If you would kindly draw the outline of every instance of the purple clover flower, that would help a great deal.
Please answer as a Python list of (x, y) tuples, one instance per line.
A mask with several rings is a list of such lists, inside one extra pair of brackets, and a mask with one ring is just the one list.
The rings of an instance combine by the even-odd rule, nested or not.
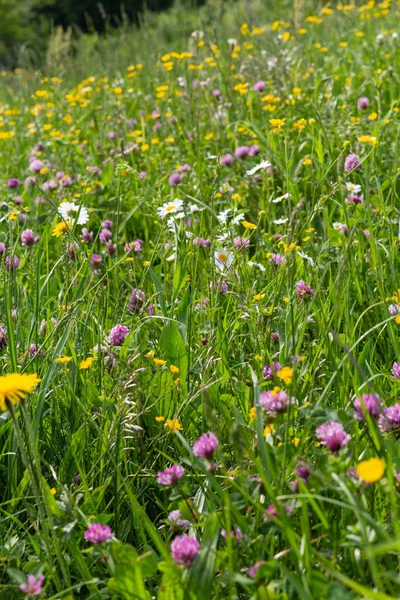
[(238, 236), (234, 238), (234, 243), (235, 247), (237, 250), (244, 249), (248, 249), (250, 245), (250, 240), (247, 238)]
[(127, 326), (120, 324), (116, 324), (111, 330), (109, 336), (109, 343), (113, 346), (122, 346), (127, 336), (130, 332), (129, 328)]
[(303, 280), (301, 280), (296, 283), (296, 289), (297, 297), (301, 300), (310, 299), (314, 294), (314, 292), (310, 286), (306, 284)]
[(8, 180), (7, 185), (8, 188), (11, 189), (18, 187), (20, 184), (20, 180), (17, 178), (12, 178)]
[(400, 363), (394, 362), (392, 369), (392, 378), (395, 379), (400, 379)]
[(265, 82), (260, 80), (255, 83), (253, 87), (253, 90), (257, 92), (260, 92), (264, 90), (266, 86)]
[(159, 485), (172, 486), (177, 484), (180, 479), (184, 476), (185, 471), (183, 467), (179, 465), (173, 465), (172, 467), (168, 467), (163, 470), (165, 471), (159, 471), (157, 475), (157, 482)]
[(21, 242), (23, 246), (28, 247), (32, 246), (38, 242), (40, 238), (37, 234), (36, 236), (31, 229), (27, 229), (22, 232), (21, 237)]
[(357, 101), (357, 106), (358, 110), (365, 110), (369, 107), (370, 103), (370, 102), (369, 98), (364, 96), (365, 97), (359, 97)]
[(248, 569), (248, 574), (252, 579), (256, 579), (257, 577), (257, 573), (259, 569), (266, 561), (262, 560), (261, 560), (259, 561), (258, 561)]
[(12, 258), (11, 255), (8, 255), (5, 260), (5, 265), (6, 271), (11, 271), (16, 270), (19, 266), (20, 262), (18, 257), (15, 254)]
[(186, 534), (182, 534), (184, 535), (175, 537), (171, 544), (171, 552), (173, 561), (178, 565), (181, 565), (187, 568), (191, 566), (195, 559), (199, 551), (200, 545), (198, 541), (194, 538), (190, 537)]
[(316, 434), (317, 438), (321, 441), (321, 444), (326, 446), (331, 452), (337, 452), (349, 443), (351, 436), (346, 433), (341, 423), (334, 421), (330, 421), (323, 424), (316, 429)]
[(38, 596), (42, 593), (43, 589), (44, 577), (41, 572), (36, 578), (33, 574), (29, 574), (26, 582), (21, 583), (19, 587), (21, 591), (28, 595), (34, 596)]
[(269, 380), (273, 379), (276, 374), (277, 371), (281, 370), (281, 364), (277, 361), (275, 361), (270, 364), (266, 364), (263, 369), (263, 375), (265, 380)]
[(107, 524), (103, 525), (99, 523), (92, 523), (84, 533), (84, 537), (86, 541), (90, 542), (93, 544), (99, 544), (107, 541), (113, 537), (113, 534), (110, 528)]
[(239, 146), (235, 151), (235, 156), (240, 159), (247, 158), (245, 157), (249, 156), (250, 150), (250, 148), (246, 146)]
[(237, 544), (241, 544), (240, 543), (243, 539), (243, 534), (239, 527), (234, 527), (234, 530), (230, 532), (229, 536), (228, 535), (225, 529), (221, 529), (221, 534), (226, 540), (228, 537), (232, 538), (235, 538)]
[(295, 399), (289, 396), (285, 391), (276, 388), (273, 390), (265, 391), (260, 394), (259, 403), (266, 411), (269, 415), (273, 416), (277, 414), (282, 413), (287, 409), (289, 405), (294, 403)]
[(272, 253), (270, 260), (271, 263), (276, 267), (283, 265), (286, 261), (286, 257), (277, 253)]
[(181, 519), (181, 513), (179, 509), (173, 511), (169, 513), (168, 517), (168, 521), (171, 526), (175, 528), (179, 528), (184, 529), (189, 527), (193, 524), (189, 521), (184, 519)]
[(193, 451), (194, 455), (200, 458), (203, 458), (207, 460), (211, 460), (217, 448), (219, 443), (217, 437), (211, 432), (207, 432), (209, 433), (202, 434), (198, 440), (193, 444)]
[(105, 244), (109, 242), (111, 240), (112, 236), (112, 232), (108, 229), (104, 228), (106, 229), (102, 229), (99, 235), (99, 237), (100, 243)]
[[(220, 292), (221, 295), (224, 295), (228, 293), (228, 287), (226, 283), (227, 282), (222, 281), (222, 283), (219, 279), (215, 281), (215, 290)], [(211, 281), (209, 285), (211, 292), (212, 290), (212, 282)]]
[(382, 432), (387, 433), (396, 430), (400, 429), (400, 402), (393, 405), (384, 408), (384, 412), (379, 417), (379, 426)]
[(234, 158), (230, 153), (223, 155), (220, 159), (220, 163), (225, 166), (229, 166), (233, 163), (235, 159)]
[(346, 157), (344, 165), (344, 172), (349, 173), (353, 171), (359, 167), (361, 163), (360, 162), (358, 155), (351, 153)]
[(170, 176), (168, 181), (171, 186), (177, 186), (182, 180), (182, 178), (180, 174), (176, 172), (173, 172)]
[(129, 310), (136, 313), (140, 312), (143, 306), (144, 301), (145, 299), (145, 295), (143, 291), (138, 289), (134, 288), (131, 293), (130, 295), (129, 302)]
[(361, 398), (357, 397), (354, 403), (354, 410), (355, 408), (354, 417), (358, 420), (365, 421), (365, 411), (369, 413), (371, 417), (377, 419), (382, 410), (382, 405), (380, 396), (377, 394), (363, 394)]

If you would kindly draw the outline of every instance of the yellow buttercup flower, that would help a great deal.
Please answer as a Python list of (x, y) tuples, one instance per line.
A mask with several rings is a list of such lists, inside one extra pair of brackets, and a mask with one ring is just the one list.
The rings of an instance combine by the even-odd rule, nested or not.
[(88, 357), (88, 358), (80, 362), (79, 367), (81, 370), (85, 370), (89, 368), (93, 364), (94, 358), (92, 357)]
[(14, 404), (18, 404), (21, 400), (25, 399), (28, 393), (32, 392), (37, 385), (41, 381), (37, 376), (37, 374), (26, 374), (12, 373), (0, 377), (0, 410), (4, 411), (8, 410), (7, 404), (11, 403)]
[(357, 465), (356, 470), (358, 477), (362, 480), (369, 483), (373, 483), (378, 481), (382, 478), (385, 471), (386, 466), (383, 460), (378, 458), (373, 458), (361, 462)]
[(180, 371), (180, 369), (174, 365), (170, 365), (170, 369), (171, 373), (176, 374), (178, 374)]
[(293, 372), (293, 368), (286, 366), (280, 370), (276, 372), (277, 377), (282, 380), (287, 384), (289, 384), (292, 382)]
[(271, 424), (266, 426), (263, 433), (264, 433), (264, 436), (266, 436), (270, 434), (274, 431), (275, 428), (273, 424)]
[(252, 407), (249, 412), (249, 420), (252, 421), (256, 419), (256, 407)]
[(71, 361), (72, 361), (72, 357), (68, 356), (62, 356), (64, 357), (59, 357), (55, 359), (55, 362), (63, 364), (68, 363)]
[(242, 225), (248, 230), (255, 230), (257, 227), (258, 226), (250, 222), (246, 221), (242, 221)]
[(165, 428), (166, 426), (172, 434), (173, 433), (177, 431), (181, 431), (184, 429), (183, 428), (178, 419), (168, 419), (165, 424)]
[(153, 361), (157, 366), (162, 366), (166, 364), (167, 362), (167, 361), (162, 359), (154, 358)]
[(163, 422), (165, 421), (165, 417), (163, 416), (158, 416), (156, 417), (155, 418), (156, 422)]

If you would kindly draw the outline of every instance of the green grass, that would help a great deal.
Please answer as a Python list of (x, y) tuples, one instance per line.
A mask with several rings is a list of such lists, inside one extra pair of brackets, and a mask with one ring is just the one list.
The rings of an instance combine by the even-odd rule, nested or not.
[[(42, 380), (27, 400), (0, 414), (0, 599), (19, 599), (28, 574), (44, 575), (43, 599), (142, 599), (253, 598), (261, 600), (399, 598), (399, 493), (400, 451), (398, 431), (384, 432), (369, 413), (363, 422), (354, 417), (354, 399), (362, 394), (379, 393), (384, 408), (396, 404), (399, 384), (392, 376), (393, 363), (400, 361), (399, 326), (388, 307), (399, 303), (399, 41), (396, 34), (400, 8), (395, 1), (343, 8), (325, 5), (264, 8), (262, 2), (215, 3), (197, 12), (176, 9), (145, 24), (141, 32), (125, 27), (103, 39), (88, 35), (57, 51), (52, 47), (42, 74), (26, 69), (2, 74), (0, 84), (1, 241), (6, 247), (0, 258), (0, 326), (8, 341), (0, 344), (0, 375), (35, 372)], [(178, 532), (167, 520), (173, 509), (191, 523), (187, 533), (199, 541), (200, 551), (189, 569), (175, 564), (169, 547)], [(352, 439), (336, 454), (317, 442), (316, 429), (329, 420), (339, 421)], [(89, 222), (82, 226), (72, 219), (60, 237), (53, 236), (62, 199), (77, 203), (81, 216), (89, 209)], [(263, 409), (260, 394), (277, 386), (296, 399), (273, 418)], [(193, 442), (210, 430), (219, 439), (214, 468), (193, 454)], [(385, 461), (384, 475), (368, 485), (348, 473), (370, 457)], [(109, 524), (114, 539), (95, 546), (83, 538), (91, 523)], [(174, 464), (183, 466), (186, 474), (176, 487), (159, 486), (156, 473)], [(264, 379), (264, 366), (276, 361), (293, 370), (290, 380)], [(260, 153), (224, 166), (220, 157), (256, 143)], [(183, 218), (171, 211), (172, 225), (156, 210), (178, 199), (183, 202)], [(122, 346), (111, 346), (108, 334), (117, 323), (130, 329)], [(44, 163), (33, 184), (24, 184), (32, 156)], [(346, 182), (360, 185), (361, 204), (349, 203)], [(362, 165), (346, 174), (343, 164), (349, 153), (356, 153)], [(22, 246), (21, 233), (28, 228), (41, 238), (31, 247)], [(112, 220), (110, 252), (101, 235), (103, 220)], [(313, 297), (300, 299), (296, 288), (300, 279), (313, 288)], [(181, 165), (191, 166), (176, 187), (168, 179)], [(266, 159), (273, 165), (250, 176), (246, 172)], [(129, 306), (133, 289), (144, 291), (134, 311)], [(305, 483), (294, 473), (304, 463), (311, 473)], [(6, 256), (18, 256), (19, 267), (6, 270)], [(221, 271), (215, 253), (226, 253), (228, 266)], [(366, 111), (356, 109), (360, 95), (371, 100)], [(286, 258), (280, 267), (271, 262), (272, 253)], [(248, 248), (237, 249), (236, 237), (248, 239)], [(139, 252), (126, 246), (136, 240), (144, 241)], [(257, 80), (266, 82), (262, 93), (252, 90)], [(0, 378), (0, 405), (5, 402), (2, 392), (8, 381)], [(255, 578), (247, 570), (263, 560)], [(6, 187), (10, 178), (20, 179), (18, 188)], [(82, 235), (83, 226), (93, 233), (92, 240)], [(181, 425), (171, 433), (166, 420)], [(101, 256), (101, 265), (93, 265), (93, 254)], [(264, 519), (268, 507), (276, 516)], [(65, 187), (56, 178), (63, 171)]]

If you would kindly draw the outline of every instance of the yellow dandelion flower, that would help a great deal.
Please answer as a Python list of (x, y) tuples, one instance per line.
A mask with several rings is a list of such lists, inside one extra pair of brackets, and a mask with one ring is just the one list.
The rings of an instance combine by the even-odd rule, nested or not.
[(385, 471), (386, 466), (383, 460), (378, 458), (373, 458), (361, 462), (357, 465), (356, 470), (358, 477), (362, 480), (369, 483), (373, 483), (378, 481), (382, 478)]
[(93, 357), (89, 357), (86, 359), (81, 361), (79, 365), (79, 369), (84, 370), (90, 368), (94, 361), (94, 359)]
[(171, 433), (173, 433), (177, 431), (182, 431), (183, 429), (182, 425), (180, 424), (179, 419), (168, 419), (165, 424), (165, 427), (168, 428)]
[(50, 489), (51, 496), (52, 495), (54, 496), (56, 493), (56, 487), (55, 489), (54, 487)]
[(55, 226), (52, 232), (52, 236), (59, 237), (60, 237), (67, 232), (69, 227), (70, 227), (70, 224), (67, 220), (66, 222), (62, 221)]
[(151, 350), (152, 351), (147, 352), (145, 355), (146, 358), (153, 358), (155, 355), (155, 351)]
[(292, 382), (293, 374), (293, 368), (286, 366), (276, 372), (277, 377), (285, 382), (286, 384), (290, 384)]
[(165, 421), (165, 417), (163, 416), (158, 416), (156, 417), (155, 418), (156, 422), (160, 423)]
[(253, 298), (256, 302), (257, 301), (262, 300), (265, 296), (265, 294), (262, 294), (261, 293), (254, 295)]
[(266, 426), (263, 433), (264, 433), (264, 436), (266, 436), (273, 433), (274, 429), (275, 429), (273, 424), (271, 424)]
[(22, 400), (25, 399), (28, 393), (32, 392), (37, 385), (41, 381), (37, 376), (37, 374), (26, 374), (12, 373), (0, 377), (0, 410), (4, 411), (8, 410), (8, 403), (17, 404)]
[(376, 143), (377, 140), (376, 137), (368, 135), (363, 135), (358, 138), (359, 143)]
[(295, 436), (292, 440), (292, 444), (296, 447), (298, 447), (300, 443), (300, 438), (296, 437)]
[(178, 374), (180, 371), (180, 369), (174, 365), (170, 365), (169, 370), (170, 368), (171, 373), (176, 374)]

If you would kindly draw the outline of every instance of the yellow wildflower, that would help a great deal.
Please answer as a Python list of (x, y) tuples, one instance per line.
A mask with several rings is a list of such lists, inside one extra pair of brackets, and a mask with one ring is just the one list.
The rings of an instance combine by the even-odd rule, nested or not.
[(25, 399), (28, 393), (32, 392), (39, 382), (41, 381), (36, 374), (29, 374), (11, 373), (0, 377), (0, 410), (4, 411), (8, 410), (8, 403), (16, 404)]
[(248, 230), (255, 230), (257, 227), (258, 226), (250, 222), (246, 221), (242, 221), (242, 225)]
[(93, 357), (89, 357), (86, 359), (81, 361), (79, 365), (79, 367), (81, 370), (85, 370), (89, 368), (93, 363), (94, 359)]
[(179, 419), (168, 419), (165, 424), (165, 428), (166, 426), (172, 434), (173, 433), (177, 431), (182, 431), (183, 429), (182, 425), (180, 424)]
[(276, 372), (278, 378), (284, 381), (284, 383), (289, 384), (292, 382), (293, 374), (293, 368), (286, 366)]
[(62, 221), (55, 226), (52, 233), (52, 236), (59, 237), (60, 237), (65, 233), (67, 232), (69, 227), (70, 227), (70, 224), (67, 220), (66, 222)]
[(373, 483), (379, 481), (382, 477), (384, 473), (385, 469), (385, 464), (383, 460), (378, 458), (373, 458), (361, 462), (357, 465), (356, 470), (358, 477), (362, 480), (369, 483)]
[(174, 365), (170, 365), (169, 370), (170, 368), (171, 373), (176, 374), (178, 374), (180, 371), (180, 369)]
[(162, 359), (154, 358), (153, 361), (156, 365), (161, 366), (165, 365), (167, 362), (167, 361)]
[(68, 356), (62, 356), (64, 357), (59, 357), (55, 359), (55, 362), (63, 364), (66, 363), (70, 363), (68, 362), (72, 361), (72, 357)]

